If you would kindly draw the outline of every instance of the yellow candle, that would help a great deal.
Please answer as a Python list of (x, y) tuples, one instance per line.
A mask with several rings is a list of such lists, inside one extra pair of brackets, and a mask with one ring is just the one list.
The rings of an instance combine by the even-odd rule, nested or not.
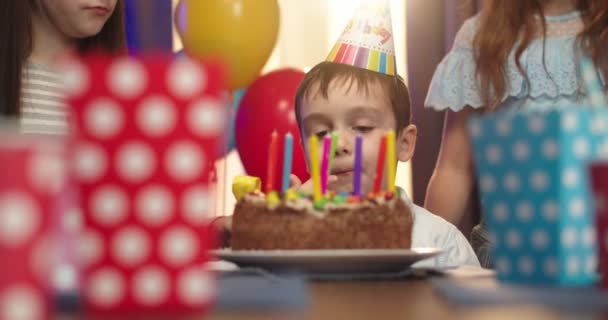
[(320, 201), (322, 197), (321, 190), (321, 185), (320, 168), (318, 152), (318, 139), (316, 135), (312, 135), (309, 139), (309, 148), (311, 171), (313, 182), (313, 199), (316, 203), (316, 201)]
[(395, 192), (396, 165), (397, 163), (396, 157), (395, 136), (395, 132), (391, 130), (387, 133), (386, 138), (386, 158), (387, 176), (388, 192)]

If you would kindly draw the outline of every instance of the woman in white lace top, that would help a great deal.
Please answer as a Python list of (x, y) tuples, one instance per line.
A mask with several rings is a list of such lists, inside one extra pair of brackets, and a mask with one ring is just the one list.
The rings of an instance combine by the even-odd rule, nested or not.
[(70, 49), (76, 49), (80, 54), (91, 50), (122, 51), (125, 47), (125, 36), (122, 9), (122, 0), (1, 0), (0, 5), (0, 42), (2, 46), (0, 53), (0, 117), (18, 117), (22, 133), (45, 134), (64, 134), (67, 128), (66, 109), (63, 100), (62, 86), (54, 66), (58, 59)]
[[(465, 209), (474, 191), (474, 176), (471, 147), (465, 125), (468, 118), (473, 112), (492, 111), (499, 109), (540, 110), (555, 108), (564, 108), (585, 103), (587, 98), (582, 85), (578, 68), (578, 57), (581, 53), (589, 55), (593, 60), (602, 79), (608, 79), (608, 0), (487, 0), (481, 13), (465, 22), (458, 34), (452, 49), (437, 68), (430, 86), (425, 106), (440, 110), (451, 110), (454, 118), (446, 122), (439, 158), (428, 188), (425, 207), (456, 225), (465, 214)], [(483, 222), (474, 229), (470, 238), (482, 265), (489, 266), (489, 241)]]

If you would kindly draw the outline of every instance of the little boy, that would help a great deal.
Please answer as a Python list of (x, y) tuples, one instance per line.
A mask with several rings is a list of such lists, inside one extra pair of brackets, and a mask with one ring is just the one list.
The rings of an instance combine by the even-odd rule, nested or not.
[[(415, 150), (417, 129), (410, 122), (410, 104), (408, 90), (403, 81), (395, 72), (395, 57), (388, 5), (383, 1), (384, 5), (377, 5), (372, 8), (361, 8), (349, 24), (326, 61), (319, 64), (309, 71), (300, 85), (295, 98), (295, 111), (303, 142), (313, 134), (321, 138), (333, 132), (338, 132), (338, 140), (328, 182), (328, 190), (351, 192), (353, 183), (355, 139), (358, 134), (363, 137), (361, 186), (364, 193), (372, 191), (375, 176), (379, 144), (383, 135), (390, 130), (394, 130), (396, 134), (395, 152), (399, 161), (410, 161)], [(441, 218), (412, 203), (403, 190), (400, 191), (404, 201), (410, 206), (413, 217), (412, 247), (419, 248), (429, 247), (443, 249), (443, 253), (434, 258), (418, 262), (415, 266), (441, 267), (480, 266), (477, 257), (466, 239), (456, 227)], [(303, 184), (292, 175), (292, 187), (311, 192), (311, 180)], [(303, 143), (306, 154), (310, 154), (307, 145)], [(384, 30), (377, 34), (372, 30)], [(366, 28), (370, 24), (376, 28)]]
[[(295, 110), (303, 141), (307, 141), (312, 134), (321, 137), (336, 131), (339, 137), (327, 189), (339, 192), (352, 192), (355, 137), (360, 134), (363, 138), (362, 161), (362, 190), (366, 193), (372, 191), (379, 145), (382, 136), (389, 130), (396, 130), (396, 154), (399, 161), (409, 161), (413, 156), (416, 143), (417, 128), (410, 123), (410, 106), (408, 90), (403, 81), (397, 77), (340, 63), (322, 62), (309, 71), (297, 91), (295, 103)], [(465, 265), (480, 266), (476, 256), (467, 240), (457, 228), (443, 219), (412, 203), (402, 189), (401, 194), (411, 209), (414, 221), (412, 233), (412, 247), (430, 247), (443, 249), (444, 253), (435, 258), (419, 262), (416, 266), (448, 267)], [(301, 183), (293, 176), (294, 187), (310, 191), (311, 182)], [(308, 151), (308, 147), (304, 142), (304, 148)]]

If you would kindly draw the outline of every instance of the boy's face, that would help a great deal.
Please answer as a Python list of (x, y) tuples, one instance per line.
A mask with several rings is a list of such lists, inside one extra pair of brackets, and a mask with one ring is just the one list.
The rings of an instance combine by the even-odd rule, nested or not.
[[(361, 135), (363, 139), (362, 158), (362, 190), (366, 193), (372, 191), (381, 139), (385, 133), (396, 128), (396, 120), (389, 100), (380, 84), (375, 82), (369, 84), (367, 95), (364, 88), (358, 88), (356, 84), (338, 79), (330, 82), (327, 100), (320, 94), (317, 86), (313, 86), (310, 93), (305, 96), (300, 107), (301, 125), (305, 152), (309, 155), (308, 140), (311, 135), (317, 135), (320, 141), (319, 146), (319, 156), (322, 157), (323, 147), (322, 140), (324, 136), (333, 132), (338, 133), (338, 141), (334, 160), (330, 169), (331, 174), (337, 176), (337, 181), (328, 184), (328, 189), (340, 192), (352, 192), (354, 163), (355, 159), (355, 140), (357, 135)], [(396, 141), (397, 155), (400, 161), (407, 161), (411, 158), (415, 144), (416, 126), (410, 125), (398, 135)]]

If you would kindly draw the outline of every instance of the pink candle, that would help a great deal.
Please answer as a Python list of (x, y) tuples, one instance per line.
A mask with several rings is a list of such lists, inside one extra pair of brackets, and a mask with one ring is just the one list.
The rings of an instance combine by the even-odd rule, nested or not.
[(332, 139), (330, 135), (324, 136), (323, 152), (321, 168), (321, 191), (324, 195), (327, 191), (327, 182), (330, 168), (329, 167), (330, 156), (331, 150)]

